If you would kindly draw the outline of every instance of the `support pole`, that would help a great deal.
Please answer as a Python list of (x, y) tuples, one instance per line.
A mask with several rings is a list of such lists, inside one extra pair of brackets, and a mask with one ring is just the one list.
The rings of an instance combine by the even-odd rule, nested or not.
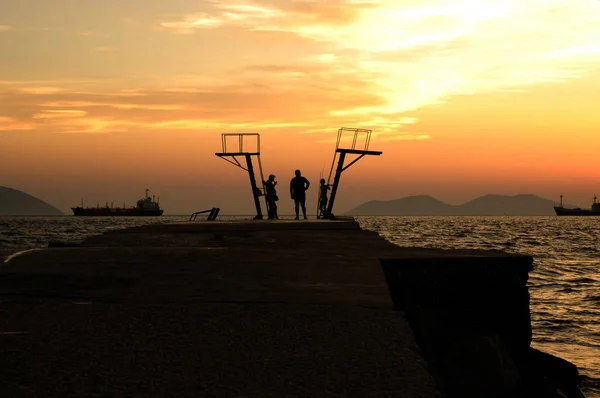
[(260, 190), (258, 189), (254, 173), (251, 156), (249, 153), (244, 156), (246, 157), (247, 169), (249, 175), (251, 187), (257, 214), (253, 219), (263, 219), (261, 207), (259, 199), (260, 194)]
[(323, 218), (329, 219), (333, 219), (334, 217), (332, 213), (334, 203), (341, 176), (344, 169), (344, 165), (345, 157), (346, 153), (342, 151), (339, 154), (339, 158), (334, 180), (333, 186), (331, 192), (326, 214), (323, 215)]

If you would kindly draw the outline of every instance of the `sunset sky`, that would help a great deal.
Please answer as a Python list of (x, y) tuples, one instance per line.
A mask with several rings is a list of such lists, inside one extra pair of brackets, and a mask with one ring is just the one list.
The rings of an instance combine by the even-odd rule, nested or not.
[(336, 207), (338, 214), (371, 199), (387, 200), (415, 194), (429, 194), (454, 205), (488, 193), (507, 194), (530, 193), (557, 200), (562, 192), (566, 202), (588, 207), (600, 187), (598, 160), (600, 155), (600, 0), (480, 0), (458, 1), (424, 0), (319, 1), (297, 0), (236, 1), (150, 0), (5, 0), (0, 3), (0, 184), (30, 193), (67, 212), (83, 198), (89, 205), (108, 202), (133, 204), (149, 187), (160, 199), (166, 214), (184, 214), (218, 205), (224, 213), (252, 213), (253, 206), (247, 174), (213, 155), (221, 150), (221, 133), (260, 132), (264, 174), (274, 173), (279, 181), (280, 213), (292, 213), (292, 204), (286, 189), (296, 167), (314, 184), (308, 206), (314, 214), (319, 173), (329, 174), (338, 127), (372, 128), (371, 149), (384, 151), (383, 156), (363, 159), (344, 174)]

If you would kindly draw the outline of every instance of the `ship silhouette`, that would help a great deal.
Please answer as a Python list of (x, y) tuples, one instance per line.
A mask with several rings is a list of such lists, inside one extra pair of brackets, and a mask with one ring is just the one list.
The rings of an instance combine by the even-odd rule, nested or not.
[(163, 210), (161, 209), (158, 201), (155, 201), (154, 196), (150, 197), (148, 188), (146, 189), (144, 198), (138, 200), (135, 207), (113, 207), (112, 205), (109, 207), (107, 202), (105, 207), (83, 207), (83, 200), (81, 206), (71, 208), (75, 216), (160, 216), (163, 214)]
[(565, 208), (563, 205), (563, 196), (561, 193), (560, 198), (560, 202), (559, 206), (553, 206), (557, 216), (600, 216), (600, 202), (598, 204), (596, 194), (593, 198), (593, 203), (591, 209), (571, 208)]

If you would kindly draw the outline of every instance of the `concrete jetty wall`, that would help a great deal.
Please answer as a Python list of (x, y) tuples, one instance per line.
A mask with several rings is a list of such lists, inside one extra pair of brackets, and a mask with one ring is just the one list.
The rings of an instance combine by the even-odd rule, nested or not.
[(495, 397), (577, 397), (578, 372), (572, 364), (530, 349), (531, 331), (526, 280), (533, 259), (499, 252), (457, 251), (399, 248), (352, 221), (261, 221), (215, 222), (153, 225), (106, 233), (89, 239), (76, 247), (54, 247), (17, 256), (0, 267), (0, 363), (0, 396), (45, 396), (232, 396), (265, 397), (296, 396)]
[(533, 259), (528, 256), (489, 255), (419, 258), (381, 259), (395, 309), (406, 314), (420, 349), (445, 396), (458, 398), (499, 397), (583, 397), (579, 389), (579, 375), (576, 367), (569, 362), (531, 348), (532, 334), (527, 283), (528, 274), (533, 268)]

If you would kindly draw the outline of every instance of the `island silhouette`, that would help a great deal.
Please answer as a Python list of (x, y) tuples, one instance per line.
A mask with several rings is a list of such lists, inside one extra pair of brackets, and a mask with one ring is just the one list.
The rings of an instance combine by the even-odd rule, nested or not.
[[(554, 208), (560, 203), (531, 194), (505, 195), (497, 195), (487, 194), (460, 205), (451, 205), (428, 195), (420, 195), (410, 196), (388, 201), (374, 200), (364, 203), (344, 213), (349, 216), (460, 216), (464, 215), (479, 216), (550, 216), (555, 215)], [(62, 211), (42, 200), (24, 192), (16, 189), (0, 186), (0, 215), (65, 215)], [(577, 206), (565, 204), (567, 208)]]
[(50, 216), (59, 215), (63, 215), (64, 213), (58, 209), (40, 199), (19, 190), (6, 187), (0, 186), (0, 215), (9, 215), (13, 216), (20, 215), (45, 215)]
[(542, 198), (532, 194), (520, 194), (511, 196), (505, 195), (497, 195), (487, 194), (460, 205), (451, 205), (443, 202), (431, 196), (425, 195), (410, 196), (398, 199), (386, 201), (373, 200), (360, 205), (346, 212), (345, 215), (354, 216), (440, 216), (461, 216), (465, 215), (478, 216), (547, 216), (556, 215), (553, 208), (558, 202)]

